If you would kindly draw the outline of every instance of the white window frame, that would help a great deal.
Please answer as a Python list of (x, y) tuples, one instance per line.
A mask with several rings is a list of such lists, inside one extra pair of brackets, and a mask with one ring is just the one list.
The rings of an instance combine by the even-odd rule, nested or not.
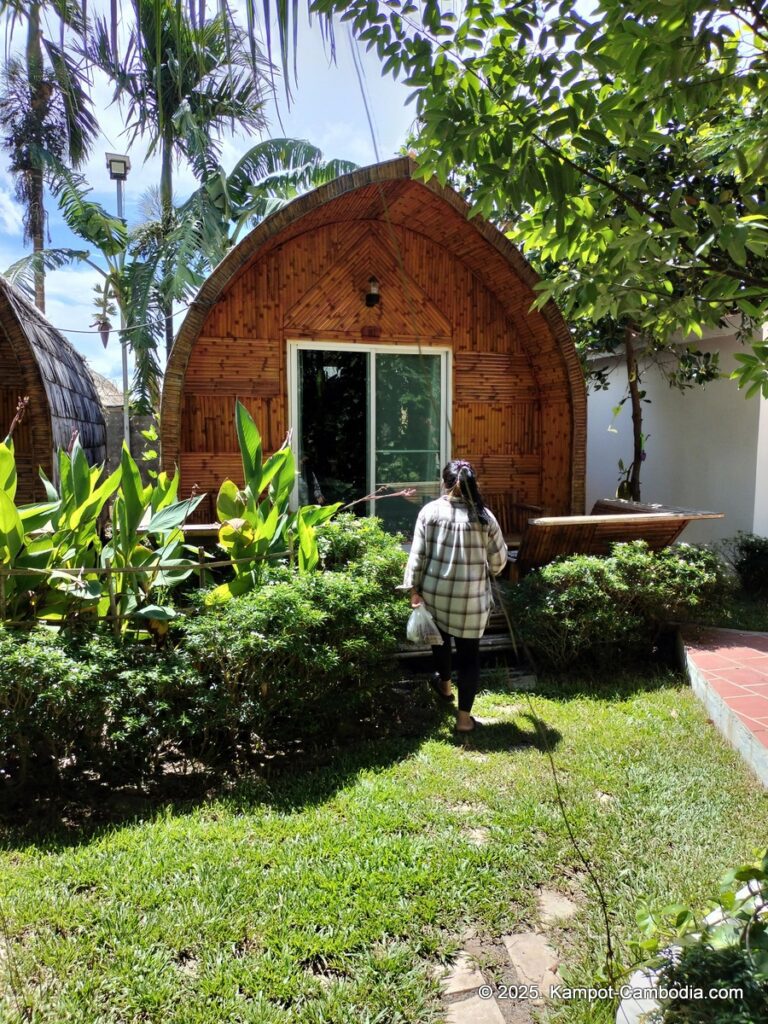
[[(288, 424), (291, 435), (291, 446), (298, 470), (299, 447), (298, 426), (299, 404), (298, 394), (299, 372), (299, 352), (303, 350), (347, 351), (370, 354), (440, 356), (441, 383), (440, 390), (441, 403), (440, 442), (441, 466), (451, 460), (452, 416), (452, 349), (448, 346), (424, 346), (389, 343), (374, 344), (325, 340), (288, 340), (287, 342), (287, 356)], [(368, 476), (368, 493), (373, 493), (375, 486), (376, 451), (376, 358), (371, 361), (370, 384), (368, 396), (368, 420), (366, 427), (369, 431)], [(298, 507), (298, 471), (292, 498), (293, 508)]]

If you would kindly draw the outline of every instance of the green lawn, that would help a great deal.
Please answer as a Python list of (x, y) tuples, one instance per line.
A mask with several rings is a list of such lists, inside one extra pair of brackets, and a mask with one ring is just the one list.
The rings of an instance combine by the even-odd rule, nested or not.
[[(103, 826), (57, 825), (44, 836), (6, 831), (0, 862), (0, 892), (21, 996), (33, 1007), (31, 1022), (93, 1024), (253, 1022), (426, 1023), (443, 1019), (434, 966), (452, 957), (468, 924), (490, 938), (536, 924), (536, 886), (544, 882), (580, 903), (578, 917), (553, 935), (563, 970), (574, 984), (588, 984), (601, 963), (604, 946), (599, 905), (566, 834), (555, 799), (549, 764), (530, 718), (527, 697), (500, 687), (481, 696), (476, 713), (495, 722), (464, 744), (453, 739), (450, 716), (433, 709), (426, 691), (412, 698), (430, 709), (404, 725), (404, 736), (362, 744), (320, 768), (285, 770), (267, 782), (242, 783), (230, 794), (148, 810), (141, 816)], [(768, 798), (738, 759), (720, 740), (687, 687), (670, 674), (642, 687), (637, 678), (604, 683), (550, 681), (531, 703), (549, 737), (574, 828), (608, 893), (617, 943), (634, 934), (633, 915), (639, 902), (704, 901), (727, 866), (740, 862), (765, 839)], [(556, 1006), (549, 1019), (561, 1022), (612, 1021), (614, 1009), (605, 1003)], [(19, 1020), (8, 980), (8, 957), (1, 952), (0, 1021)]]

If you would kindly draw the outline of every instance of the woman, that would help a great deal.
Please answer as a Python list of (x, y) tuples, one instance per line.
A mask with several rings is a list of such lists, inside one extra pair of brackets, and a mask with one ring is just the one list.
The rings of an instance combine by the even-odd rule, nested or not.
[(455, 638), (459, 697), (456, 732), (470, 732), (476, 727), (471, 712), (479, 681), (479, 642), (485, 630), (492, 605), (490, 574), (499, 574), (507, 563), (507, 547), (497, 520), (483, 502), (472, 466), (466, 460), (453, 460), (442, 471), (443, 493), (440, 498), (424, 506), (418, 515), (412, 547), (406, 568), (403, 589), (410, 589), (412, 608), (423, 602), (434, 619), (443, 639), (442, 645), (432, 647), (436, 672), (430, 684), (445, 701), (453, 700), (451, 685), (452, 654), (451, 638)]

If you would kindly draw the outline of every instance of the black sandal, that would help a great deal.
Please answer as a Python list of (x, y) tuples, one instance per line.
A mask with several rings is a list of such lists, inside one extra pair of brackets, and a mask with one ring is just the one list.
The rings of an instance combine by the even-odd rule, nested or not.
[(440, 699), (446, 703), (454, 701), (454, 693), (447, 694), (440, 687), (441, 681), (439, 673), (434, 673), (429, 679), (429, 685)]

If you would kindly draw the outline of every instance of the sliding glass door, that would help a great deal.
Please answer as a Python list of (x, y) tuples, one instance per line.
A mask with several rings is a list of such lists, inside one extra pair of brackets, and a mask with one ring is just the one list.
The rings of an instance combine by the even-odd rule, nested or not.
[(447, 350), (417, 352), (399, 347), (294, 343), (289, 346), (291, 413), (299, 476), (296, 498), (297, 502), (356, 502), (367, 496), (368, 500), (354, 506), (355, 512), (380, 516), (388, 529), (411, 533), (419, 507), (439, 494), (439, 472), (448, 456), (449, 354)]

